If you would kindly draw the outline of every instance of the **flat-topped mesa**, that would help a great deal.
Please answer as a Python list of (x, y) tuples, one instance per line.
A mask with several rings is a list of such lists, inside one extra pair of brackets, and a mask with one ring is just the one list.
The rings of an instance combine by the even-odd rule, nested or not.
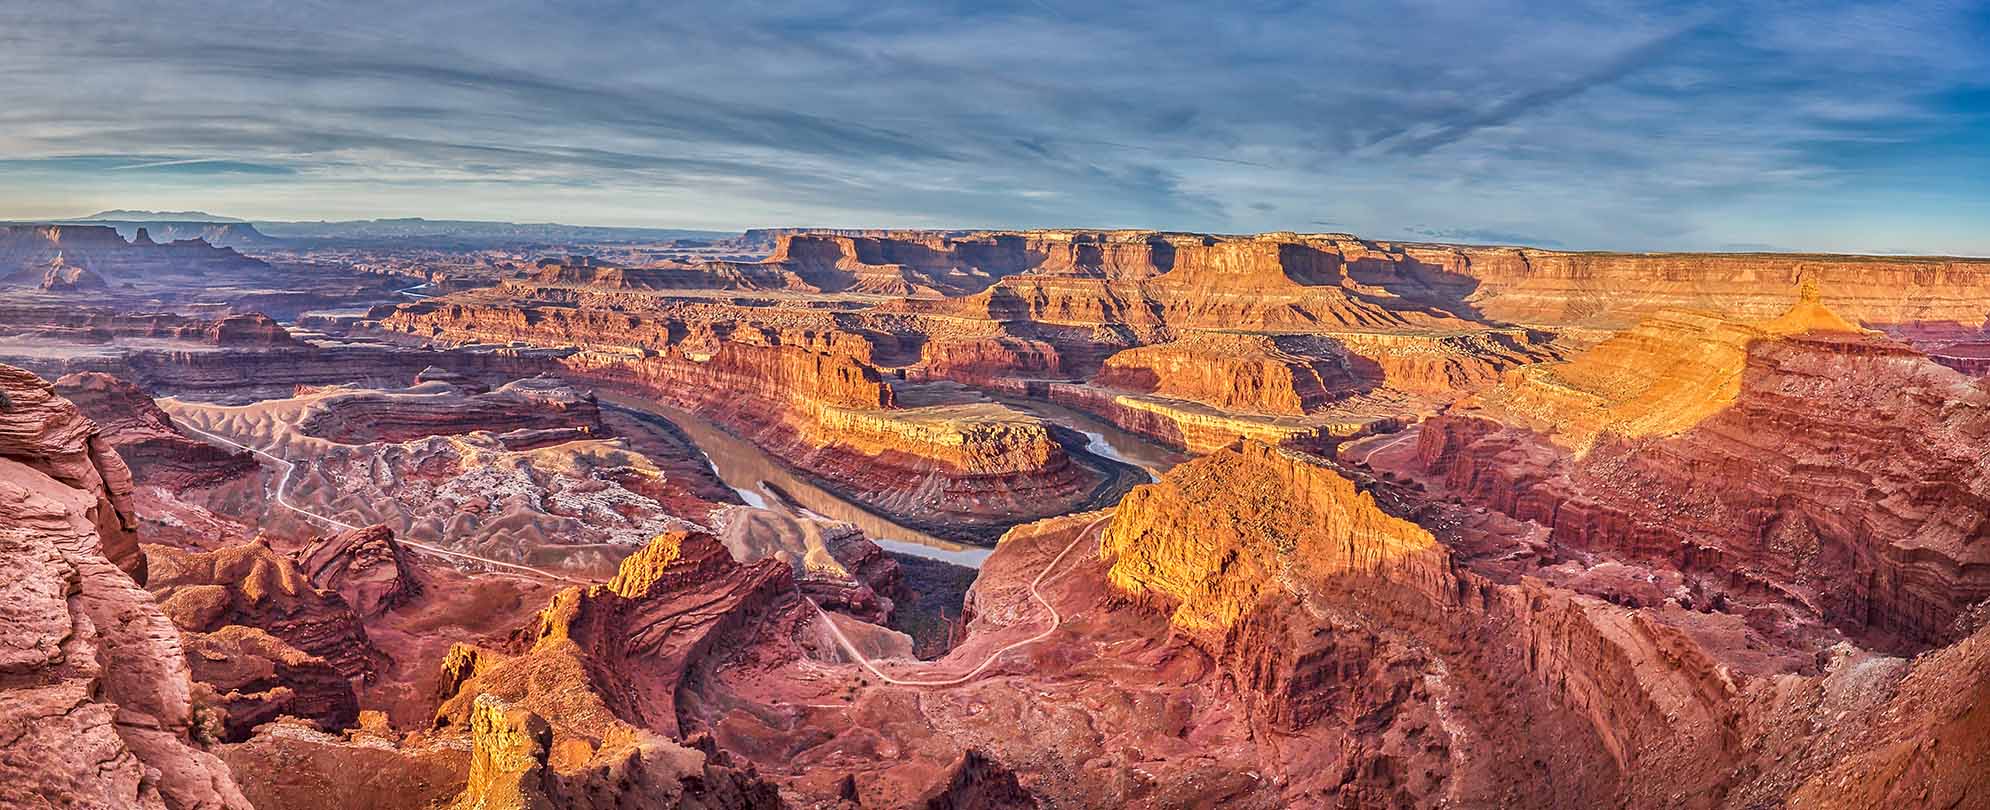
[(221, 317), (208, 325), (204, 332), (205, 342), (218, 346), (299, 346), (304, 344), (297, 340), (282, 326), (272, 319), (260, 313), (247, 313)]
[(593, 396), (547, 378), (529, 378), (508, 383), (489, 392), (471, 393), (446, 382), (429, 382), (398, 390), (329, 388), (308, 395), (314, 399), (294, 423), (300, 434), (346, 444), (393, 443), (480, 431), (496, 432), (508, 447), (519, 449), (606, 434)]
[(302, 348), (306, 346), (275, 321), (259, 313), (226, 315), (210, 319), (167, 313), (136, 314), (58, 304), (28, 304), (0, 308), (0, 334), (18, 334), (73, 339), (82, 342), (101, 342), (127, 338), (152, 338), (180, 340), (222, 347)]
[[(1146, 233), (1142, 234), (1060, 234), (1064, 248), (1100, 247), (1099, 265), (1044, 261), (1028, 271), (1001, 278), (985, 291), (936, 306), (958, 315), (1003, 321), (1033, 321), (1047, 324), (1301, 331), (1378, 329), (1469, 330), (1479, 325), (1453, 314), (1458, 302), (1418, 280), (1407, 280), (1385, 273), (1354, 277), (1346, 244), (1286, 233), (1233, 237)], [(1032, 232), (1029, 238), (1048, 240), (1050, 235)], [(1124, 249), (1128, 244), (1145, 245), (1139, 252)], [(1060, 251), (1046, 250), (1039, 255), (1056, 258)]]
[(929, 340), (923, 343), (916, 373), (926, 378), (950, 379), (971, 384), (985, 384), (1000, 378), (1021, 376), (1030, 378), (1059, 377), (1066, 373), (1065, 358), (1055, 345), (1046, 341), (1008, 335)]
[[(758, 345), (724, 342), (709, 352), (681, 345), (657, 354), (642, 356), (581, 351), (563, 362), (567, 368), (589, 377), (635, 384), (675, 405), (695, 410), (724, 407), (721, 421), (760, 421), (780, 418), (786, 410), (828, 406), (853, 409), (889, 409), (895, 407), (895, 393), (874, 367), (846, 356), (820, 353), (788, 345)], [(741, 403), (753, 403), (753, 408), (739, 407)]]
[(1250, 239), (1208, 240), (1175, 246), (1173, 266), (1155, 280), (1157, 284), (1202, 290), (1212, 294), (1287, 289), (1300, 286), (1339, 286), (1347, 282), (1341, 254), (1314, 245), (1291, 241), (1281, 236), (1265, 235)]
[(1093, 384), (1197, 402), (1226, 410), (1253, 413), (1299, 415), (1318, 409), (1361, 386), (1347, 358), (1335, 346), (1301, 336), (1275, 336), (1220, 333), (1193, 333), (1175, 341), (1125, 350), (1110, 356), (1092, 380)]
[(888, 231), (862, 234), (813, 232), (781, 235), (772, 255), (758, 267), (778, 268), (808, 287), (825, 292), (849, 291), (904, 296), (966, 295), (981, 292), (1003, 278), (1023, 274), (1109, 279), (1143, 279), (1157, 276), (1176, 266), (1176, 241), (1201, 242), (1201, 237), (1170, 237), (1146, 231), (1106, 232), (1048, 231), (949, 233)]
[(1419, 587), (1440, 599), (1449, 556), (1426, 529), (1382, 511), (1371, 496), (1332, 470), (1287, 451), (1248, 441), (1176, 467), (1155, 484), (1137, 487), (1124, 498), (1100, 539), (1100, 558), (1111, 561), (1108, 581), (1135, 600), (1162, 608), (1175, 626), (1192, 633), (1221, 635), (1267, 597), (1284, 602), (1306, 599), (1308, 592), (1341, 578), (1379, 578)]
[(380, 315), (373, 326), (450, 344), (526, 343), (536, 346), (637, 353), (665, 351), (674, 346), (700, 347), (708, 351), (725, 342), (796, 346), (870, 362), (884, 336), (843, 327), (836, 312), (809, 309), (770, 310), (692, 299), (667, 299), (595, 289), (547, 288), (510, 282), (476, 297), (429, 300), (401, 306)]
[(190, 240), (161, 244), (148, 240), (134, 244), (125, 240), (114, 227), (99, 225), (0, 225), (0, 286), (19, 284), (38, 285), (53, 267), (85, 268), (101, 282), (120, 283), (153, 275), (182, 275), (218, 278), (229, 274), (271, 270), (268, 264), (243, 256), (231, 248), (217, 248), (203, 241)]

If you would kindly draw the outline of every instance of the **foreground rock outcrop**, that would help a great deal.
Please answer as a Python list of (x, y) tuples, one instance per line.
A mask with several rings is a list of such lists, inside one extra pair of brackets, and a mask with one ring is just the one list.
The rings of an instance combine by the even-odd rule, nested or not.
[(203, 747), (181, 636), (132, 577), (144, 575), (143, 561), (116, 505), (130, 485), (122, 465), (97, 436), (95, 427), (40, 379), (12, 367), (0, 366), (0, 568), (0, 616), (10, 638), (0, 651), (0, 805), (191, 810), (249, 807), (226, 766)]
[[(1497, 521), (1471, 520), (1386, 485), (1369, 492), (1319, 459), (1249, 444), (1193, 462), (1129, 496), (1100, 540), (1111, 584), (1134, 601), (1158, 610), (1223, 664), (1259, 721), (1284, 731), (1349, 721), (1358, 732), (1342, 753), (1351, 779), (1309, 795), (1356, 803), (1416, 803), (1440, 795), (1465, 804), (1747, 807), (1793, 800), (1795, 790), (1817, 795), (1822, 774), (1881, 796), (1916, 790), (1957, 797), (1976, 779), (1966, 769), (1938, 774), (1898, 759), (1875, 774), (1874, 758), (1895, 757), (1869, 742), (1920, 727), (1961, 748), (1956, 763), (1980, 760), (1982, 747), (1962, 742), (1973, 716), (1956, 699), (1874, 713), (1897, 684), (1942, 682), (1966, 694), (1983, 689), (1983, 675), (1965, 671), (1983, 630), (1939, 655), (1908, 661), (1858, 647), (1825, 629), (1818, 614), (1789, 618), (1809, 631), (1763, 624), (1759, 609), (1694, 596), (1698, 584), (1640, 597), (1608, 574), (1632, 563), (1587, 556), (1572, 566), (1523, 542), (1484, 534)], [(1344, 712), (1383, 701), (1367, 723), (1433, 722), (1442, 736), (1414, 749), (1397, 748), (1390, 726), (1365, 725)], [(1389, 512), (1414, 506), (1442, 530), (1442, 537)], [(1493, 542), (1514, 544), (1495, 556), (1477, 550)], [(1528, 760), (1559, 764), (1529, 769)]]
[(206, 633), (237, 625), (261, 629), (307, 653), (325, 658), (346, 678), (371, 680), (382, 655), (370, 642), (359, 616), (338, 592), (316, 587), (292, 559), (261, 543), (250, 543), (209, 552), (196, 552), (149, 545), (145, 550), (156, 574), (147, 585), (159, 599), (161, 609), (184, 631)]

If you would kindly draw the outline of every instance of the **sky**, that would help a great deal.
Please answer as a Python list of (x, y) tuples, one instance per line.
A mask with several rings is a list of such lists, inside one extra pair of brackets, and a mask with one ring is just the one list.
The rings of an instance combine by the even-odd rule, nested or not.
[(1346, 231), (1369, 237), (1623, 250), (1775, 250), (1990, 255), (1990, 1), (1642, 3), (1573, 0), (1313, 3), (1296, 0), (1106, 3), (1047, 0), (703, 2), (148, 2), (0, 3), (0, 219), (53, 218), (113, 208), (196, 210), (252, 219), (337, 219), (412, 216), (657, 227), (1122, 227), (1219, 232)]

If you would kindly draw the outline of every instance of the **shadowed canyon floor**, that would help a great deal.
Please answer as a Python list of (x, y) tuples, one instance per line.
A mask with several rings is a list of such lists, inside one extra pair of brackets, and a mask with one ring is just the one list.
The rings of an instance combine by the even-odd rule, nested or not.
[(1745, 254), (1603, 254), (1382, 242), (1340, 234), (1224, 236), (1136, 231), (763, 231), (706, 247), (572, 244), (516, 251), (396, 242), (282, 248), (224, 228), (166, 245), (106, 226), (0, 227), (0, 618), (0, 805), (90, 808), (1549, 808), (1990, 807), (1990, 388), (1988, 263), (1975, 260)]

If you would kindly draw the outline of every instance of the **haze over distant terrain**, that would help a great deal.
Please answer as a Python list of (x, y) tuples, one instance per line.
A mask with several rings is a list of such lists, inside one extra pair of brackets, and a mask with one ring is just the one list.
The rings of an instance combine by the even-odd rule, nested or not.
[(8, 75), (0, 150), (0, 219), (41, 218), (128, 207), (222, 211), (258, 220), (364, 219), (407, 216), (730, 230), (759, 225), (998, 227), (1083, 225), (1244, 232), (1278, 229), (1589, 249), (1809, 250), (1990, 255), (1989, 127), (1990, 15), (1980, 3), (1744, 3), (1715, 10), (1688, 3), (1518, 3), (1320, 6), (1288, 2), (1125, 6), (1052, 0), (931, 4), (821, 0), (798, 5), (726, 4), (700, 8), (542, 4), (273, 4), (245, 14), (233, 4), (186, 3), (167, 15), (132, 3), (14, 4), (0, 13), (0, 67)]

